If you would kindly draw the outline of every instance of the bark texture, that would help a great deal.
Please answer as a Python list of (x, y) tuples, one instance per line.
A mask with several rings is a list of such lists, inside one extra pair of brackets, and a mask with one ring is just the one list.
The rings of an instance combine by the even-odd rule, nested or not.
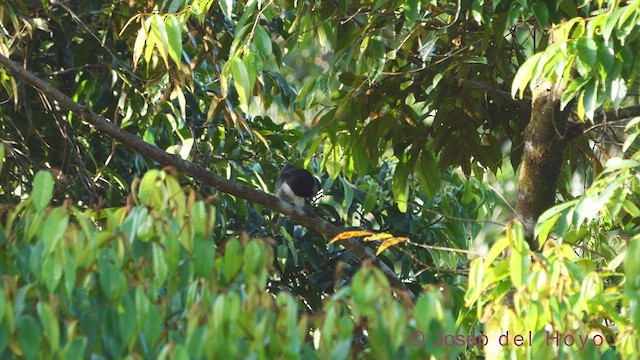
[(524, 152), (519, 181), (518, 196), (516, 205), (517, 217), (525, 226), (525, 237), (532, 250), (538, 250), (540, 244), (534, 237), (534, 229), (539, 216), (555, 203), (556, 187), (563, 161), (567, 140), (568, 112), (560, 112), (560, 97), (565, 87), (558, 84), (553, 84), (547, 81), (537, 81), (532, 96), (532, 108), (530, 121), (525, 130), (524, 137)]

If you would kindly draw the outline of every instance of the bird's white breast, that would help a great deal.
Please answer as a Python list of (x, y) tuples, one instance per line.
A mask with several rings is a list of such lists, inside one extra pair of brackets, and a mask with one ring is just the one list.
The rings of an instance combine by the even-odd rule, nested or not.
[(290, 186), (284, 181), (277, 191), (275, 195), (280, 199), (293, 203), (296, 207), (303, 208), (305, 204), (304, 199), (305, 198), (295, 195)]

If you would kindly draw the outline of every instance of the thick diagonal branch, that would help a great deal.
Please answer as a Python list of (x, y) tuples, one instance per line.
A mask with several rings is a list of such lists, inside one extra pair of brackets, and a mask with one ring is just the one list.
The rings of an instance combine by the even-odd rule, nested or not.
[[(202, 167), (166, 152), (145, 142), (140, 138), (125, 131), (103, 117), (76, 102), (30, 72), (4, 56), (0, 54), (0, 64), (7, 70), (8, 74), (27, 83), (48, 97), (55, 100), (63, 107), (78, 115), (101, 133), (112, 138), (145, 157), (166, 166), (172, 166), (178, 171), (202, 183), (218, 190), (261, 205), (289, 216), (300, 224), (323, 234), (330, 239), (342, 231), (337, 227), (317, 216), (311, 216), (303, 211), (282, 204), (273, 196), (226, 179), (213, 173)], [(340, 242), (346, 249), (360, 259), (372, 261), (386, 276), (392, 287), (406, 298), (414, 298), (413, 294), (397, 276), (395, 272), (373, 254), (371, 250), (354, 240)]]

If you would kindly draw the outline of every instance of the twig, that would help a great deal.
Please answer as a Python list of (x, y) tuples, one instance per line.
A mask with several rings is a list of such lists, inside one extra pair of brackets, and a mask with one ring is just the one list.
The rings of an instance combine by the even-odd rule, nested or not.
[(438, 250), (442, 251), (455, 252), (469, 254), (478, 256), (482, 256), (484, 255), (480, 253), (475, 251), (455, 248), (445, 247), (435, 246), (417, 243), (411, 241), (407, 241), (407, 243), (417, 247), (419, 247), (430, 250)]
[[(24, 81), (45, 95), (57, 101), (59, 105), (73, 112), (90, 124), (99, 132), (121, 143), (130, 149), (149, 159), (157, 162), (165, 166), (172, 166), (178, 171), (206, 185), (228, 194), (259, 204), (288, 216), (304, 226), (323, 234), (328, 238), (332, 238), (343, 231), (334, 225), (314, 214), (309, 214), (302, 210), (281, 202), (275, 197), (266, 193), (229, 180), (195, 164), (168, 153), (148, 143), (119, 127), (102, 116), (93, 112), (86, 107), (76, 102), (29, 71), (23, 68), (3, 55), (0, 55), (0, 65), (4, 67), (9, 75)], [(372, 251), (353, 239), (339, 241), (346, 249), (360, 259), (370, 261), (384, 273), (392, 286), (401, 298), (415, 299), (415, 296), (398, 277), (394, 271), (377, 257)]]
[(446, 214), (440, 212), (432, 209), (426, 208), (423, 207), (421, 210), (433, 213), (437, 215), (439, 215), (448, 219), (462, 221), (464, 222), (483, 223), (491, 224), (504, 227), (506, 224), (490, 220), (486, 220), (470, 219), (462, 218)]
[(502, 199), (505, 204), (509, 207), (514, 214), (516, 214), (517, 213), (515, 209), (506, 199), (506, 198), (491, 185), (488, 185), (489, 188), (494, 191), (497, 196), (501, 199)]

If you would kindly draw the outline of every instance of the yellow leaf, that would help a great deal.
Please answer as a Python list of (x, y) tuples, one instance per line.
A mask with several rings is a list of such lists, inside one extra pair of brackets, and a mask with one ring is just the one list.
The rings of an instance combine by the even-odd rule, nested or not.
[(584, 92), (581, 92), (578, 100), (577, 109), (577, 115), (581, 122), (584, 122), (585, 115), (584, 96)]
[(388, 233), (378, 233), (380, 234), (375, 234), (371, 236), (369, 236), (363, 239), (365, 241), (370, 241), (383, 240), (391, 238), (393, 238), (393, 235)]
[(10, 339), (8, 343), (9, 348), (13, 351), (13, 353), (17, 355), (18, 356), (23, 356), (23, 352), (17, 340), (13, 339)]
[(147, 34), (144, 24), (142, 24), (139, 30), (135, 41), (133, 55), (133, 59), (132, 64), (135, 71), (137, 64), (140, 57), (142, 56), (146, 40)]
[(206, 120), (205, 122), (207, 123), (211, 121), (218, 112), (219, 114), (218, 106), (220, 102), (220, 100), (217, 95), (213, 95), (211, 99), (211, 101), (207, 114)]
[(393, 237), (383, 242), (379, 247), (376, 253), (376, 255), (378, 255), (388, 248), (401, 242), (407, 241), (410, 239), (406, 237)]
[(268, 151), (270, 149), (269, 145), (267, 141), (263, 136), (262, 134), (261, 134), (257, 131), (252, 129), (252, 131), (255, 137), (259, 139), (258, 140), (262, 142)]
[(375, 233), (367, 231), (347, 231), (339, 234), (330, 240), (328, 244), (331, 244), (338, 241), (355, 237), (363, 236), (374, 235)]

